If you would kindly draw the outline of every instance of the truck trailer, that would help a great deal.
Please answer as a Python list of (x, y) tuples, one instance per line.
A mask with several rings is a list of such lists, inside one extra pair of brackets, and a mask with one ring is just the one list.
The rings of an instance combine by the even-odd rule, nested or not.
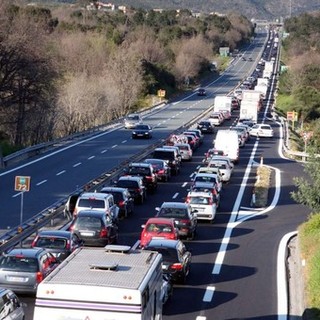
[(161, 291), (163, 278), (162, 269), (162, 255), (157, 252), (137, 249), (133, 250), (128, 246), (108, 245), (103, 248), (80, 247), (65, 260), (46, 278), (38, 285), (33, 320), (104, 320), (108, 319), (131, 320), (162, 320), (162, 308)]

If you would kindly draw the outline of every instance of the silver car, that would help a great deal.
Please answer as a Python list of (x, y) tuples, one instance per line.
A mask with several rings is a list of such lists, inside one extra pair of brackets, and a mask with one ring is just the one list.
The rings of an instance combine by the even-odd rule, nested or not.
[(143, 121), (142, 120), (139, 114), (128, 114), (124, 120), (124, 124), (126, 129), (133, 129), (139, 124)]
[(23, 307), (21, 303), (18, 298), (13, 291), (4, 288), (0, 288), (0, 320), (13, 320), (11, 319), (19, 320), (23, 320), (25, 319), (25, 315)]
[(58, 265), (56, 258), (49, 252), (42, 248), (18, 248), (12, 250), (8, 253), (0, 257), (0, 287), (11, 289), (16, 293), (26, 293), (35, 294), (39, 283)]

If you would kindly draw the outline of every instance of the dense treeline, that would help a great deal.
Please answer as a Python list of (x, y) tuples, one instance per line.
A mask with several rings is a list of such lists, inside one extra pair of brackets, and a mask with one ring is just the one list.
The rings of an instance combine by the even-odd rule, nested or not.
[(119, 11), (109, 12), (64, 6), (54, 7), (50, 9), (36, 6), (14, 6), (11, 1), (1, 1), (0, 8), (0, 129), (1, 141), (5, 140), (12, 145), (22, 147), (81, 131), (108, 122), (142, 106), (148, 96), (156, 93), (159, 88), (166, 89), (168, 93), (176, 91), (187, 78), (194, 82), (200, 74), (209, 68), (220, 46), (228, 46), (232, 49), (249, 39), (253, 32), (251, 23), (245, 18), (236, 14), (225, 16), (208, 15), (203, 17), (194, 17), (189, 10), (160, 12), (139, 10), (131, 10), (125, 14)]
[(285, 20), (284, 28), (289, 35), (283, 42), (283, 53), (282, 58), (289, 68), (280, 78), (280, 101), (284, 110), (298, 112), (301, 129), (305, 131), (313, 131), (313, 135), (310, 144), (316, 146), (318, 150), (320, 146), (320, 12), (312, 14), (305, 14)]

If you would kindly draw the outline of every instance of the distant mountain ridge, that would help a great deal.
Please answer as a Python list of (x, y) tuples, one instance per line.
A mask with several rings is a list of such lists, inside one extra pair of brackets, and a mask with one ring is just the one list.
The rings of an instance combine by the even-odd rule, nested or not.
[[(124, 5), (136, 8), (151, 9), (157, 8), (170, 9), (187, 9), (198, 12), (210, 12), (227, 13), (233, 11), (240, 13), (250, 19), (270, 19), (272, 20), (301, 14), (304, 12), (320, 11), (320, 0), (111, 0), (113, 1), (106, 0), (101, 2), (109, 3), (110, 2), (116, 5)], [(43, 1), (39, 0), (33, 2), (50, 3), (48, 2), (75, 3), (78, 1), (69, 0)]]

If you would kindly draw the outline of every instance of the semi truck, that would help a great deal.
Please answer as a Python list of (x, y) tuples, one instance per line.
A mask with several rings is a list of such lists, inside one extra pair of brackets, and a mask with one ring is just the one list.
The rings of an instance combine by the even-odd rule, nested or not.
[(132, 248), (128, 246), (116, 245), (108, 245), (102, 248), (82, 247), (77, 249), (66, 259), (47, 277), (40, 283), (37, 289), (33, 320), (83, 320), (87, 319), (102, 320), (108, 319), (129, 320), (162, 320), (162, 309), (161, 290), (163, 281), (162, 264), (162, 255), (157, 252)]

